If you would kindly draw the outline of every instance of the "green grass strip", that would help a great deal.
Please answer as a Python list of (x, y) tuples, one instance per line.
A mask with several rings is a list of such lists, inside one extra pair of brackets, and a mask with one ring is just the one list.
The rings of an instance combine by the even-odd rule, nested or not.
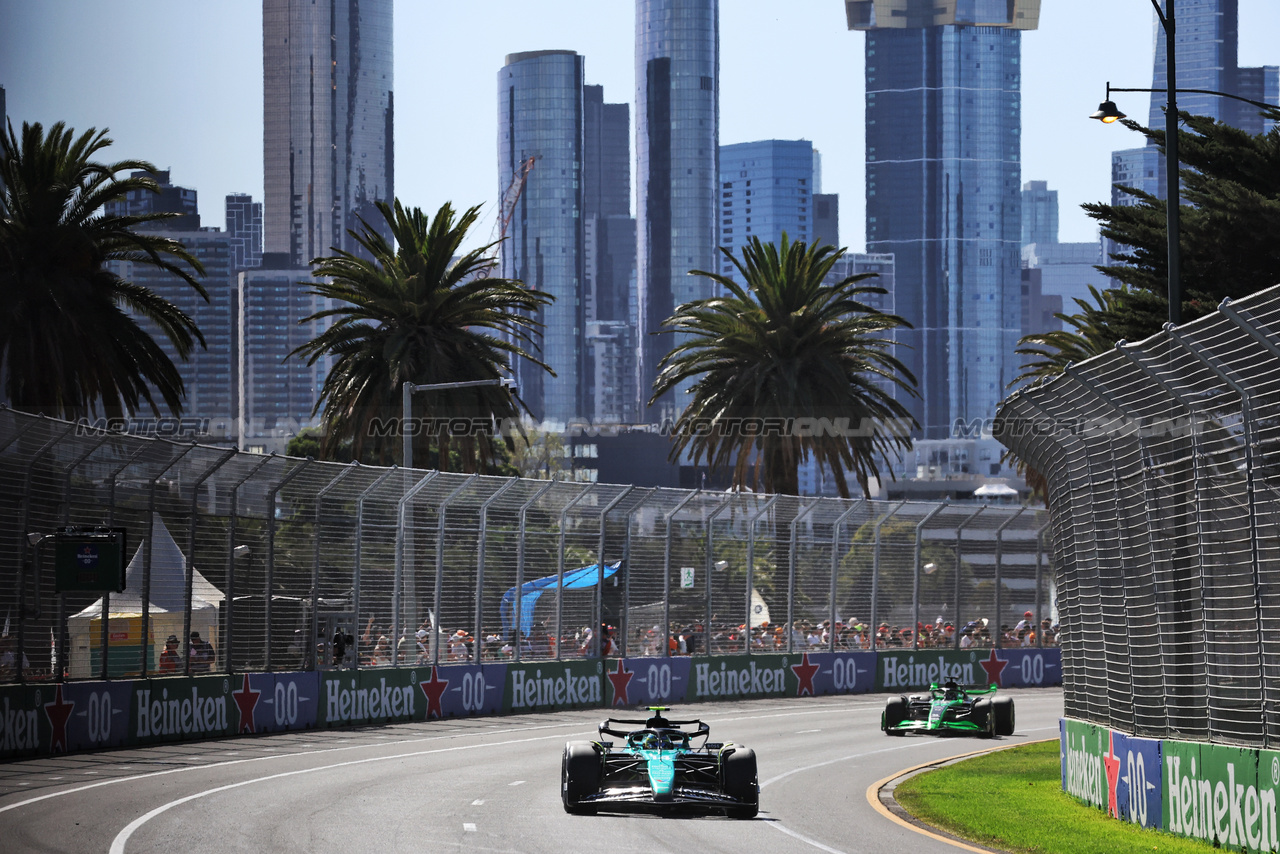
[(896, 786), (895, 798), (907, 811), (925, 823), (981, 845), (1010, 852), (1042, 854), (1116, 854), (1120, 852), (1159, 852), (1163, 854), (1201, 854), (1214, 850), (1212, 845), (1112, 819), (1104, 812), (1070, 798), (1061, 789), (1058, 741), (1030, 744), (983, 755), (914, 776)]

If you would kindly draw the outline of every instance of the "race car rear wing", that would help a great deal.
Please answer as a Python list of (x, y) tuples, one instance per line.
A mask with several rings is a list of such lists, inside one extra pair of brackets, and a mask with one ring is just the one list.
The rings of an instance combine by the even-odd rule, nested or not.
[[(686, 734), (691, 738), (709, 737), (710, 726), (701, 720), (673, 720), (661, 719), (657, 723), (652, 718), (647, 720), (633, 719), (620, 719), (608, 718), (598, 726), (598, 730), (601, 735), (609, 735), (625, 739), (629, 734), (637, 729), (677, 729)], [(622, 730), (614, 728), (614, 725), (632, 725), (631, 729)], [(697, 726), (696, 732), (688, 732), (681, 728), (689, 726)]]

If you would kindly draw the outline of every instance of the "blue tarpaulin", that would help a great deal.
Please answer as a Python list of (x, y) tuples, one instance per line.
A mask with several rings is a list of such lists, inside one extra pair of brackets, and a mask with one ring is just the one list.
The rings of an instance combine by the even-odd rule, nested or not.
[[(534, 609), (538, 599), (545, 590), (556, 590), (559, 585), (559, 574), (548, 576), (527, 582), (520, 586), (521, 606), (520, 632), (525, 636), (531, 632)], [(564, 589), (582, 589), (594, 587), (599, 579), (600, 575), (599, 565), (591, 565), (564, 572)], [(502, 597), (500, 611), (504, 634), (509, 637), (514, 624), (516, 587), (511, 587)], [(614, 575), (620, 567), (620, 562), (604, 566), (603, 578), (608, 578)]]

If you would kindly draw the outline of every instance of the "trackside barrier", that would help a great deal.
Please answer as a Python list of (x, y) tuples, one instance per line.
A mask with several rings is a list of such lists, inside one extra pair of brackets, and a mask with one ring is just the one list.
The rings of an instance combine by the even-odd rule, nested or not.
[(1060, 685), (1060, 652), (1055, 648), (968, 652), (817, 652), (714, 656), (522, 662), (223, 675), (0, 686), (0, 760), (119, 747), (149, 745), (250, 734), (565, 709), (626, 708), (748, 698), (791, 698), (918, 689), (948, 677), (972, 685), (998, 684), (1004, 687)]
[(1269, 853), (1280, 849), (1280, 816), (1276, 807), (1280, 794), (1280, 751), (1195, 742), (1141, 738), (1083, 721), (1061, 718), (1062, 787), (1067, 794), (1122, 821), (1202, 840), (1222, 849)]

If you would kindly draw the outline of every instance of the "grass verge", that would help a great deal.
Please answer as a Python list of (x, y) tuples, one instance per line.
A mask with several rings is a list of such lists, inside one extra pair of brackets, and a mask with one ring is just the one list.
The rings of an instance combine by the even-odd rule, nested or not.
[(1067, 796), (1061, 789), (1058, 742), (1052, 740), (994, 752), (917, 775), (897, 785), (894, 797), (907, 811), (925, 823), (977, 844), (1010, 852), (1042, 854), (1116, 854), (1120, 852), (1159, 852), (1163, 854), (1204, 854), (1214, 848), (1206, 843), (1120, 822)]

